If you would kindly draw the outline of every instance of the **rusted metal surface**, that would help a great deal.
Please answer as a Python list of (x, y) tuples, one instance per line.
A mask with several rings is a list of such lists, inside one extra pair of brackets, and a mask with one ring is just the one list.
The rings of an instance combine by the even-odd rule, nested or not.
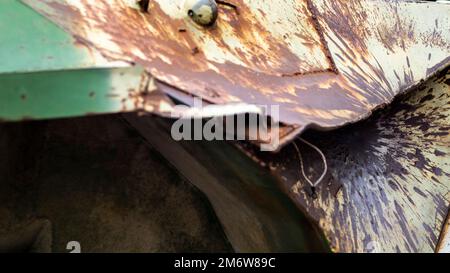
[[(318, 145), (328, 158), (331, 170), (327, 179), (318, 189), (318, 199), (311, 198), (305, 183), (300, 179), (298, 158), (293, 147), (287, 146), (277, 154), (263, 154), (250, 145), (241, 149), (255, 160), (272, 171), (296, 205), (318, 223), (336, 252), (392, 251), (413, 252), (434, 251), (443, 244), (438, 238), (449, 208), (450, 192), (450, 93), (448, 67), (450, 61), (449, 4), (400, 1), (341, 0), (337, 1), (315, 0), (282, 1), (228, 0), (239, 9), (221, 6), (217, 24), (210, 28), (202, 28), (191, 21), (183, 9), (183, 0), (166, 1), (158, 0), (151, 1), (147, 13), (133, 7), (134, 0), (22, 0), (73, 35), (77, 42), (100, 53), (110, 61), (123, 61), (144, 66), (156, 81), (157, 89), (186, 102), (196, 95), (219, 107), (233, 105), (238, 109), (253, 109), (252, 105), (281, 105), (280, 120), (289, 127), (284, 132), (283, 144), (308, 127), (330, 129), (368, 117), (374, 110), (390, 102), (403, 91), (419, 86), (417, 90), (395, 102), (393, 106), (360, 123), (328, 133), (307, 132), (305, 138)], [(299, 144), (306, 159), (311, 180), (324, 168), (316, 153)], [(423, 85), (421, 81), (437, 73), (437, 77)], [(166, 114), (172, 111), (168, 103)]]
[(96, 49), (108, 59), (142, 64), (158, 81), (190, 95), (201, 97), (211, 103), (222, 105), (237, 103), (264, 105), (281, 104), (280, 120), (296, 129), (297, 134), (309, 126), (330, 129), (365, 118), (376, 108), (391, 101), (396, 95), (420, 82), (448, 64), (450, 60), (449, 5), (445, 4), (382, 0), (378, 1), (360, 0), (345, 1), (305, 0), (289, 1), (229, 0), (237, 9), (221, 6), (217, 24), (211, 28), (202, 28), (191, 21), (183, 7), (183, 0), (151, 0), (147, 13), (131, 7), (133, 0), (21, 0), (29, 5), (71, 33), (80, 42)]
[(442, 231), (441, 236), (436, 249), (436, 252), (441, 253), (450, 253), (450, 213), (449, 213), (442, 229)]
[(132, 65), (126, 62), (112, 62), (105, 59), (95, 48), (82, 44), (69, 33), (63, 30), (52, 22), (19, 1), (15, 0), (1, 0), (0, 6), (0, 122), (70, 117), (132, 111), (156, 112), (162, 115), (166, 112), (171, 113), (171, 99), (157, 89), (154, 79), (141, 67)]
[(0, 5), (0, 51), (0, 74), (9, 73), (22, 73), (53, 70), (62, 70), (81, 69), (130, 67), (127, 63), (107, 61), (101, 54), (92, 48), (86, 47), (80, 44), (68, 33), (63, 30), (47, 19), (17, 0), (1, 0)]
[[(309, 186), (300, 175), (300, 166), (298, 157), (292, 145), (283, 148), (280, 153), (271, 155), (259, 152), (248, 146), (243, 149), (250, 156), (271, 170), (278, 179), (281, 186), (298, 206), (315, 220), (323, 230), (335, 251), (342, 252), (434, 252), (449, 208), (450, 194), (450, 73), (447, 71), (394, 102), (391, 107), (377, 113), (368, 120), (331, 132), (306, 132), (304, 137), (318, 146), (325, 154), (329, 162), (329, 174), (325, 181), (317, 188), (318, 198), (314, 200), (309, 193)], [(304, 158), (308, 177), (313, 180), (318, 178), (323, 169), (323, 164), (316, 152), (298, 142)]]
[(127, 68), (81, 69), (19, 73), (0, 73), (0, 121), (19, 121), (37, 119), (46, 119), (131, 111), (143, 111), (159, 113), (162, 115), (170, 113), (171, 105), (171, 100), (157, 89), (154, 81), (142, 68), (136, 67)]

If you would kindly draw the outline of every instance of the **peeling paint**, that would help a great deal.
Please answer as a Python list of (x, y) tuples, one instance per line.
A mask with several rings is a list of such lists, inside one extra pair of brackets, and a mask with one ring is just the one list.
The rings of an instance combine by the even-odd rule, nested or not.
[[(303, 137), (315, 144), (324, 152), (328, 160), (330, 172), (324, 182), (317, 188), (318, 199), (312, 199), (308, 193), (308, 185), (299, 174), (299, 161), (292, 145), (286, 146), (277, 154), (264, 154), (249, 146), (242, 148), (254, 159), (264, 163), (278, 179), (280, 185), (302, 211), (315, 220), (324, 232), (334, 250), (338, 252), (368, 252), (374, 243), (378, 246), (377, 252), (434, 252), (450, 205), (450, 73), (448, 69), (409, 93), (400, 97), (390, 107), (377, 111), (370, 119), (330, 132), (307, 131)], [(316, 152), (298, 142), (302, 151), (307, 173), (310, 179), (317, 179), (323, 168), (323, 164)], [(444, 239), (449, 235), (442, 235)]]
[(443, 226), (441, 235), (440, 240), (437, 246), (436, 251), (436, 252), (441, 253), (450, 253), (450, 214), (449, 214)]
[(298, 133), (312, 125), (329, 130), (365, 118), (375, 109), (390, 102), (396, 95), (417, 84), (448, 65), (450, 58), (449, 11), (449, 4), (378, 0), (327, 1), (323, 0), (276, 1), (234, 0), (229, 2), (239, 8), (238, 14), (233, 8), (221, 7), (219, 19), (214, 27), (206, 29), (196, 25), (186, 16), (181, 0), (167, 1), (159, 0), (151, 1), (148, 14), (129, 6), (129, 1), (115, 0), (47, 0), (40, 1), (21, 0), (29, 5), (110, 59), (141, 64), (158, 80), (194, 96), (201, 97), (211, 103), (224, 104), (242, 102), (247, 104), (268, 105), (276, 103), (281, 105), (280, 121), (298, 128)]

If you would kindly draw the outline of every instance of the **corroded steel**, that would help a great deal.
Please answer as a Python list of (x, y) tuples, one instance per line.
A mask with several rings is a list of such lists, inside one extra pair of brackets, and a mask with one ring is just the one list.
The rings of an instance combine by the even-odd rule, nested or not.
[(61, 29), (56, 25), (22, 3), (15, 0), (2, 0), (0, 3), (0, 74), (5, 73), (16, 73), (55, 70), (63, 70), (100, 67), (114, 67), (129, 66), (129, 64), (117, 62), (113, 63), (106, 60), (96, 51), (79, 44), (70, 34)]
[(172, 109), (172, 102), (166, 95), (159, 92), (153, 79), (140, 67), (127, 67), (129, 68), (77, 69), (54, 71), (47, 71), (20, 73), (0, 73), (0, 121), (14, 121), (68, 117), (120, 112), (141, 111), (158, 113), (162, 115), (169, 115)]
[[(316, 221), (323, 230), (335, 251), (344, 252), (366, 252), (370, 251), (387, 252), (434, 252), (450, 205), (450, 72), (444, 73), (395, 101), (391, 107), (378, 112), (368, 120), (331, 132), (307, 132), (304, 137), (318, 146), (325, 154), (328, 159), (330, 172), (327, 179), (317, 188), (318, 199), (313, 199), (309, 192), (309, 186), (300, 175), (299, 159), (292, 145), (286, 147), (277, 154), (268, 154), (257, 152), (248, 154), (253, 158), (269, 168), (278, 177), (279, 183), (296, 204)], [(298, 142), (305, 160), (307, 174), (312, 180), (317, 179), (323, 169), (323, 164), (317, 152)], [(244, 150), (248, 152), (252, 149), (249, 145)]]
[(439, 242), (436, 249), (436, 252), (441, 253), (450, 253), (450, 214), (449, 214), (445, 223), (444, 224)]
[[(422, 81), (448, 66), (450, 60), (449, 5), (424, 2), (351, 0), (347, 1), (305, 0), (289, 1), (229, 0), (232, 6), (221, 6), (217, 25), (206, 29), (192, 22), (183, 9), (182, 0), (153, 0), (145, 13), (134, 7), (135, 0), (21, 0), (71, 33), (77, 44), (99, 53), (108, 60), (142, 65), (156, 80), (155, 86), (160, 90), (188, 100), (194, 96), (202, 97), (209, 103), (220, 105), (234, 105), (240, 112), (247, 105), (281, 105), (281, 121), (290, 126), (294, 133), (285, 131), (284, 144), (307, 127), (330, 129), (368, 117), (374, 110), (392, 101), (399, 93), (418, 85), (419, 89), (398, 101), (390, 108), (361, 123), (328, 133), (307, 133), (305, 137), (312, 140), (325, 152), (330, 164), (328, 182), (318, 187), (318, 200), (311, 198), (299, 177), (299, 163), (294, 149), (287, 147), (276, 154), (262, 154), (247, 147), (243, 150), (264, 166), (268, 166), (279, 180), (281, 186), (302, 210), (318, 223), (336, 251), (434, 251), (449, 207), (450, 102), (449, 75), (441, 74), (426, 85), (420, 85)], [(314, 159), (316, 154), (301, 146), (313, 177), (322, 170), (322, 162)]]
[(162, 115), (171, 111), (171, 100), (157, 89), (155, 82), (144, 69), (125, 62), (112, 62), (105, 59), (98, 51), (79, 42), (71, 35), (21, 2), (14, 0), (1, 0), (0, 6), (0, 121), (13, 121), (82, 116), (87, 115), (133, 111), (142, 111), (158, 113)]
[(205, 29), (191, 21), (183, 7), (183, 0), (166, 1), (160, 0), (151, 1), (147, 13), (131, 7), (133, 0), (21, 0), (67, 30), (80, 42), (96, 49), (109, 59), (142, 64), (158, 80), (191, 95), (202, 97), (209, 102), (222, 105), (239, 102), (261, 105), (281, 104), (281, 121), (296, 128), (298, 133), (308, 126), (332, 128), (367, 117), (373, 109), (390, 102), (395, 95), (417, 84), (448, 64), (450, 60), (450, 46), (449, 21), (450, 5), (433, 3), (382, 0), (378, 1), (361, 0), (343, 1), (307, 0), (289, 1), (229, 0), (235, 8), (221, 5), (217, 25)]

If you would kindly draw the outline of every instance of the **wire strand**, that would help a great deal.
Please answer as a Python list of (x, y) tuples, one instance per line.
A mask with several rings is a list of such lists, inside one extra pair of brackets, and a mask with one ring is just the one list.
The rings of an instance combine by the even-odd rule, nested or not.
[(304, 169), (304, 163), (301, 152), (298, 146), (295, 142), (295, 140), (293, 143), (298, 155), (299, 161), (300, 161), (301, 173), (306, 180), (310, 185), (310, 186), (314, 188), (322, 182), (328, 171), (328, 167), (327, 160), (323, 152), (316, 146), (311, 143), (300, 137), (297, 137), (298, 139), (312, 148), (317, 151), (320, 155), (322, 159), (324, 166), (324, 170), (322, 174), (316, 182), (312, 182), (307, 176)]

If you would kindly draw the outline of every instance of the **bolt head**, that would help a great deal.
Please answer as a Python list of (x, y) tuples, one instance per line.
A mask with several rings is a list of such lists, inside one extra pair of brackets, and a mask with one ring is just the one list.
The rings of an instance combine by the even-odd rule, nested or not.
[(184, 5), (187, 15), (196, 23), (202, 26), (212, 26), (216, 22), (218, 15), (218, 8), (217, 4), (215, 0), (186, 0)]

